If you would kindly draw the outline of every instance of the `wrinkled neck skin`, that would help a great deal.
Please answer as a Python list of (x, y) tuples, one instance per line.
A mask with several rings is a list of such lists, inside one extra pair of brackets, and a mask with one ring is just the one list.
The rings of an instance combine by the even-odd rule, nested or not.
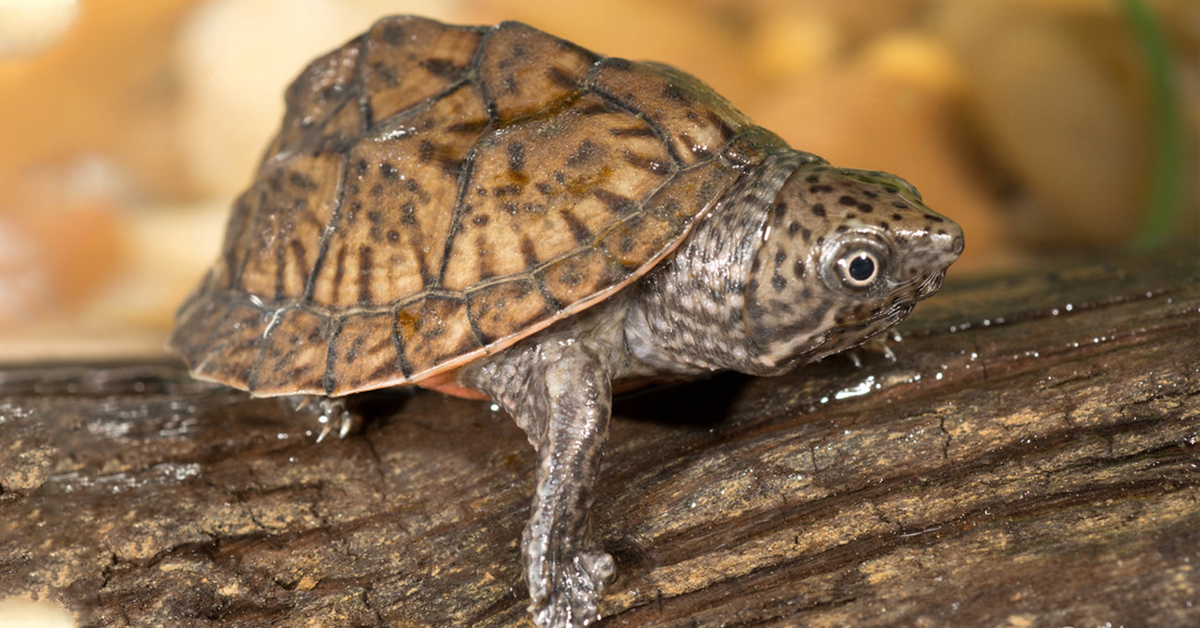
[(778, 192), (797, 167), (816, 158), (808, 153), (790, 151), (769, 157), (759, 168), (741, 177), (701, 221), (675, 255), (635, 286), (624, 319), (624, 345), (629, 357), (616, 377), (641, 377), (657, 375), (692, 375), (719, 370), (734, 370), (753, 375), (778, 374), (784, 369), (763, 353), (748, 334), (744, 319), (744, 298), (751, 265), (762, 240), (764, 224)]

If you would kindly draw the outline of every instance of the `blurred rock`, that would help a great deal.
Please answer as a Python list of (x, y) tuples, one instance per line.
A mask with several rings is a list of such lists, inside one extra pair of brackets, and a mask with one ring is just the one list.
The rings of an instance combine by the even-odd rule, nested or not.
[(1013, 2), (1009, 0), (978, 0), (970, 3), (942, 2), (933, 24), (938, 35), (951, 46), (965, 71), (969, 112), (982, 137), (989, 161), (1014, 179), (1017, 196), (1009, 206), (1012, 232), (1022, 240), (1044, 246), (1113, 245), (1126, 244), (1141, 226), (1149, 189), (1152, 143), (1148, 76), (1129, 26), (1114, 3)]
[(0, 330), (39, 319), (67, 318), (76, 313), (116, 275), (121, 265), (120, 220), (111, 205), (93, 204), (64, 208), (45, 208), (41, 211), (0, 216)]
[(57, 42), (75, 21), (79, 11), (77, 0), (9, 0), (0, 4), (0, 58), (36, 54)]
[(0, 156), (0, 208), (17, 206), (32, 199), (25, 183), (31, 169), (57, 170), (87, 154), (107, 159), (135, 185), (138, 194), (149, 197), (178, 196), (187, 192), (176, 148), (166, 141), (166, 130), (172, 123), (172, 82), (166, 72), (165, 60), (179, 21), (197, 0), (90, 0), (66, 35), (42, 54), (28, 59), (0, 59)]

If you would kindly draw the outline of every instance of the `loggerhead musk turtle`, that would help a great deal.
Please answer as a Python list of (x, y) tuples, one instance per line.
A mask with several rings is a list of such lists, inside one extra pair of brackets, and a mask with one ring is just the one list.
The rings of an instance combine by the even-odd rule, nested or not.
[(663, 65), (603, 57), (523, 24), (508, 22), (492, 27), (461, 27), (408, 16), (383, 18), (364, 34), (310, 64), (286, 91), (287, 114), (252, 183), (234, 204), (221, 256), (180, 312), (171, 342), (197, 377), (244, 389), (258, 396), (308, 394), (329, 398), (408, 383), (497, 402), (523, 427), (538, 454), (536, 493), (522, 544), (532, 612), (539, 626), (583, 626), (598, 618), (598, 599), (615, 566), (590, 534), (589, 507), (608, 427), (613, 382), (697, 376), (723, 369), (770, 376), (861, 343), (890, 328), (935, 290), (964, 245), (957, 225), (927, 208), (912, 185), (890, 174), (837, 168), (753, 124), (698, 79)]

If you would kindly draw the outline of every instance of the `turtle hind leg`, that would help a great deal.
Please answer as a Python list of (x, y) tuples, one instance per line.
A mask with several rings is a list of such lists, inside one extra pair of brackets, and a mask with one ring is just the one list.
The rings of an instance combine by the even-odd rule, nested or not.
[(345, 397), (330, 397), (319, 395), (290, 395), (282, 399), (295, 411), (312, 417), (315, 423), (312, 431), (317, 434), (316, 441), (321, 442), (333, 433), (341, 439), (360, 430), (362, 425), (361, 417), (348, 409)]
[(511, 351), (466, 375), (474, 385), (486, 391), (510, 413), (527, 434), (537, 453), (536, 488), (529, 520), (523, 533), (522, 544), (526, 580), (531, 596), (530, 610), (538, 627), (574, 628), (588, 625), (599, 619), (599, 598), (615, 572), (612, 557), (600, 549), (590, 528), (590, 510), (594, 496), (594, 485), (608, 431), (611, 409), (611, 383), (605, 359), (588, 351), (581, 343), (545, 342), (531, 349)]

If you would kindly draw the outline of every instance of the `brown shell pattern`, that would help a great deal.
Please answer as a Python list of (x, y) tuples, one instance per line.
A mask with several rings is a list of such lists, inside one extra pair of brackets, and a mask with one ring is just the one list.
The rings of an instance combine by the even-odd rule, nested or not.
[(392, 17), (377, 22), (370, 31), (313, 62), (286, 91), (287, 113), (253, 183), (235, 203), (221, 256), (195, 294), (181, 308), (172, 344), (198, 376), (266, 395), (305, 393), (336, 395), (419, 381), (500, 349), (604, 298), (641, 276), (678, 246), (694, 223), (742, 171), (785, 147), (781, 139), (755, 126), (703, 83), (668, 67), (601, 57), (518, 22), (489, 27), (456, 27), (417, 17)]

